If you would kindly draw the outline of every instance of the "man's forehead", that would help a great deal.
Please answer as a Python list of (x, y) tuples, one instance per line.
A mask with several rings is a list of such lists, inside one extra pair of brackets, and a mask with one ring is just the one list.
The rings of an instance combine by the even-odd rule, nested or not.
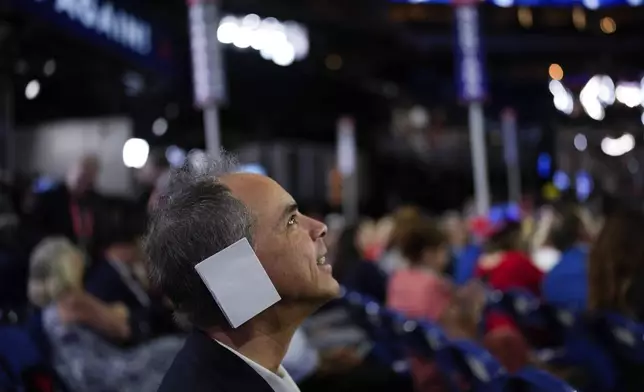
[(285, 203), (292, 203), (293, 199), (282, 187), (269, 177), (250, 173), (233, 173), (221, 177), (220, 180), (223, 184), (229, 187), (233, 194), (253, 210), (261, 211), (266, 208), (273, 208)]

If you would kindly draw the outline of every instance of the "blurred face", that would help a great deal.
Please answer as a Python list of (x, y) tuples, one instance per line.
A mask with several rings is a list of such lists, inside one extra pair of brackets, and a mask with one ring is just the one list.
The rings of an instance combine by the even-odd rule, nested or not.
[(73, 289), (79, 289), (83, 287), (84, 264), (83, 255), (78, 252), (72, 252), (62, 262), (59, 272), (62, 276), (60, 278), (62, 284), (67, 287)]
[(259, 259), (283, 300), (287, 301), (322, 303), (334, 298), (339, 294), (339, 284), (332, 276), (332, 267), (326, 261), (327, 250), (323, 238), (328, 230), (324, 224), (300, 213), (294, 200), (283, 188), (270, 178), (253, 174), (240, 173), (227, 176), (221, 180), (251, 211), (256, 219), (254, 234), (254, 248)]
[(68, 188), (75, 193), (81, 194), (93, 189), (98, 173), (99, 168), (97, 159), (93, 157), (86, 157), (72, 167), (68, 175)]
[(423, 263), (428, 266), (437, 271), (442, 272), (446, 269), (450, 261), (449, 256), (449, 248), (446, 246), (439, 246), (441, 247), (430, 249), (431, 248), (426, 249), (423, 253)]
[(467, 241), (467, 228), (464, 221), (457, 217), (449, 217), (445, 222), (445, 230), (449, 238), (450, 244), (454, 246), (463, 246)]

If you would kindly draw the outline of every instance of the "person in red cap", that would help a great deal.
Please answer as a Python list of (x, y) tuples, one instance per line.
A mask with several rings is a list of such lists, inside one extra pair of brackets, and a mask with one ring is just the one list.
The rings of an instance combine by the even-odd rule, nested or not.
[[(496, 290), (505, 291), (512, 289), (525, 289), (537, 296), (541, 295), (541, 282), (544, 274), (534, 265), (530, 259), (521, 249), (521, 225), (516, 222), (504, 222), (493, 229), (484, 249), (483, 255), (479, 258), (474, 275), (488, 284), (489, 287)], [(494, 356), (510, 371), (518, 370), (529, 361), (529, 347), (527, 342), (512, 319), (506, 315), (493, 313), (487, 316), (485, 320), (486, 333), (483, 343)]]

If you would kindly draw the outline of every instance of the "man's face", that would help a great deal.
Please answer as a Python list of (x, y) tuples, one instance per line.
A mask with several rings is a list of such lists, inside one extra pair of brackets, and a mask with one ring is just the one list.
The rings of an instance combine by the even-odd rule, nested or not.
[(327, 230), (325, 225), (300, 213), (291, 195), (270, 178), (253, 174), (233, 174), (221, 179), (231, 189), (235, 197), (239, 198), (251, 211), (256, 220), (254, 231), (254, 249), (259, 259), (277, 290), (284, 301), (324, 302), (334, 298), (339, 294), (339, 283), (332, 277), (330, 265), (325, 263), (327, 250), (323, 240)]
[(93, 189), (98, 174), (99, 168), (98, 161), (93, 157), (85, 157), (72, 168), (68, 176), (68, 184), (72, 191), (81, 194)]

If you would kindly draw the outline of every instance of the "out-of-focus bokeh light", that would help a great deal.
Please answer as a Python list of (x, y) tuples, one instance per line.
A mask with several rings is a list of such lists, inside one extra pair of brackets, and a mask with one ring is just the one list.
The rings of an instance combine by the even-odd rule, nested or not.
[(635, 107), (642, 104), (642, 92), (639, 84), (630, 82), (619, 82), (615, 90), (615, 97), (617, 101), (631, 108)]
[(32, 100), (36, 98), (37, 98), (40, 93), (41, 89), (41, 85), (39, 81), (37, 80), (31, 80), (27, 85), (25, 89), (25, 96), (28, 100)]
[(585, 135), (581, 134), (577, 134), (574, 139), (574, 144), (575, 148), (579, 151), (585, 151), (587, 148), (587, 139)]
[(501, 7), (506, 7), (504, 8), (510, 7), (514, 5), (514, 0), (493, 0), (493, 3), (498, 6)]
[(564, 73), (563, 69), (562, 68), (559, 64), (554, 63), (549, 66), (549, 70), (548, 70), (550, 78), (554, 80), (560, 81), (563, 79)]
[(600, 0), (582, 0), (583, 5), (587, 8), (593, 10), (594, 10), (598, 9), (600, 5)]
[(606, 137), (602, 140), (601, 145), (602, 153), (603, 151), (606, 155), (616, 157), (621, 156), (633, 150), (635, 146), (635, 139), (633, 135), (628, 133), (624, 133), (621, 137), (617, 138)]
[(579, 7), (575, 7), (573, 10), (572, 15), (573, 24), (578, 30), (582, 30), (585, 29), (586, 25), (586, 14), (583, 8)]
[(533, 17), (531, 9), (527, 7), (520, 7), (517, 11), (517, 17), (519, 22), (521, 26), (525, 28), (529, 28), (533, 26)]
[(56, 65), (57, 67), (55, 60), (51, 59), (44, 64), (43, 68), (43, 72), (45, 76), (49, 77), (53, 75), (56, 71)]
[(567, 190), (570, 186), (570, 179), (568, 175), (564, 172), (559, 170), (560, 171), (555, 172), (553, 176), (553, 183), (556, 188), (561, 191), (563, 191)]
[(131, 168), (140, 169), (144, 167), (148, 159), (150, 148), (149, 144), (145, 140), (137, 138), (131, 138), (125, 142), (123, 149), (123, 161), (126, 167)]
[(551, 80), (549, 84), (549, 89), (553, 97), (553, 103), (556, 109), (568, 115), (572, 113), (574, 109), (574, 98), (572, 94), (569, 90), (565, 88), (561, 82), (557, 80)]
[(611, 34), (615, 32), (616, 30), (616, 23), (613, 18), (609, 17), (605, 17), (601, 19), (600, 23), (600, 27), (602, 31), (606, 34)]
[(162, 136), (167, 132), (168, 128), (168, 123), (166, 119), (164, 118), (157, 118), (159, 119), (155, 120), (152, 126), (152, 130), (154, 135), (158, 136)]
[(285, 66), (291, 65), (294, 61), (303, 59), (308, 55), (309, 47), (308, 31), (300, 24), (289, 21), (283, 23), (274, 18), (261, 19), (258, 15), (250, 14), (241, 18), (233, 16), (226, 16), (221, 19), (217, 32), (217, 38), (222, 44), (235, 46), (240, 49), (251, 48), (260, 52), (262, 58), (273, 61), (276, 65)]
[(343, 65), (343, 61), (342, 57), (336, 54), (331, 54), (326, 57), (325, 64), (328, 69), (334, 71), (340, 70), (341, 69)]
[(182, 166), (186, 162), (187, 155), (186, 151), (177, 146), (174, 145), (167, 147), (165, 155), (168, 162), (172, 167), (177, 168)]

